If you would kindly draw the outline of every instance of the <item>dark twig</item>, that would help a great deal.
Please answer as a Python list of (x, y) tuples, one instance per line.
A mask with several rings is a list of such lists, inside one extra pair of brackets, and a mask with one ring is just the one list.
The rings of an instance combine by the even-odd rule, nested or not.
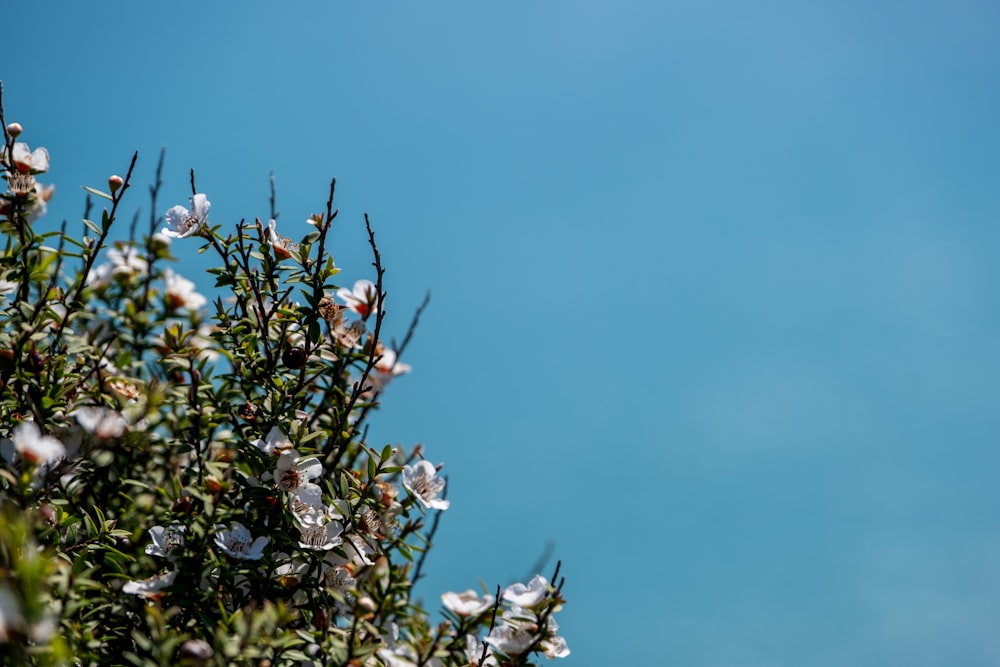
[(402, 343), (398, 345), (393, 341), (392, 345), (397, 355), (397, 359), (401, 358), (403, 353), (408, 346), (414, 334), (419, 321), (420, 317), (429, 304), (430, 300), (430, 291), (428, 290), (422, 302), (415, 312), (406, 334), (403, 339)]
[[(494, 604), (492, 610), (489, 628), (486, 634), (487, 638), (491, 634), (494, 629), (497, 615), (501, 602), (501, 587), (498, 585)], [(487, 656), (488, 645), (484, 639), (482, 651), (479, 662), (480, 666), (484, 664)]]
[(346, 426), (351, 412), (364, 391), (371, 372), (380, 357), (378, 353), (378, 341), (385, 312), (384, 308), (385, 296), (383, 288), (384, 269), (381, 262), (381, 256), (375, 240), (375, 236), (367, 212), (364, 217), (370, 245), (374, 255), (373, 265), (376, 270), (376, 290), (378, 302), (375, 327), (373, 332), (369, 339), (369, 353), (365, 368), (360, 378), (355, 384), (351, 396), (340, 417), (338, 426), (331, 441), (333, 447), (326, 453), (324, 468), (329, 470), (336, 466), (346, 447), (346, 442), (339, 446), (339, 441)]
[[(426, 535), (425, 539), (426, 545), (417, 563), (412, 580), (413, 584), (416, 584), (422, 576), (422, 570), (426, 559), (429, 553), (433, 539), (438, 529), (441, 517), (443, 513), (441, 511), (437, 511), (434, 516), (430, 529)], [(444, 477), (446, 484), (444, 491), (441, 496), (442, 500), (446, 498), (448, 489), (446, 475)]]

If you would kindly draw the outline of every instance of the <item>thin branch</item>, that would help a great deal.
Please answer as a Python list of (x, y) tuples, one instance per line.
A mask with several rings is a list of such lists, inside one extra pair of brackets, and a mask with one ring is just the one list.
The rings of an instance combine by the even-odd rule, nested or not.
[[(432, 522), (431, 527), (425, 538), (426, 545), (417, 563), (412, 580), (413, 584), (417, 583), (421, 577), (424, 564), (431, 548), (433, 539), (438, 529), (441, 517), (443, 513), (441, 511), (437, 511)], [(444, 476), (446, 483), (445, 489), (441, 496), (442, 500), (446, 498), (448, 489), (446, 476)]]
[(394, 340), (392, 344), (397, 356), (397, 360), (401, 358), (403, 353), (408, 346), (414, 334), (419, 321), (420, 317), (429, 304), (431, 294), (429, 290), (425, 294), (424, 299), (415, 312), (406, 334), (403, 339), (402, 343), (398, 345)]

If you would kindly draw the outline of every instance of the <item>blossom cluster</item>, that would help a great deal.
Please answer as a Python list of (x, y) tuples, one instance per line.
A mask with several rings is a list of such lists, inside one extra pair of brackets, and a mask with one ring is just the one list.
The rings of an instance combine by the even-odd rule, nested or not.
[[(342, 287), (327, 243), (336, 215), (332, 182), (324, 213), (311, 214), (299, 228), (299, 242), (280, 234), (276, 213), (227, 229), (210, 219), (210, 197), (194, 188), (188, 202), (151, 215), (146, 233), (111, 240), (137, 157), (124, 176), (110, 176), (106, 191), (87, 187), (91, 199), (106, 206), (98, 218), (83, 220), (83, 234), (39, 231), (53, 189), (34, 180), (49, 169), (49, 152), (17, 141), (24, 129), (2, 120), (4, 143), (0, 163), (8, 188), (0, 200), (0, 223), (9, 239), (0, 259), (0, 608), (0, 664), (90, 664), (126, 659), (130, 664), (447, 665), (516, 665), (570, 654), (553, 616), (564, 604), (558, 566), (551, 582), (540, 576), (488, 596), (469, 591), (442, 595), (444, 621), (435, 625), (410, 595), (432, 545), (440, 513), (450, 507), (442, 466), (424, 458), (424, 446), (370, 445), (366, 427), (391, 381), (413, 370), (402, 358), (421, 310), (396, 350), (384, 343), (384, 268), (366, 216), (376, 275)], [(215, 257), (213, 295), (168, 264), (201, 251)]]

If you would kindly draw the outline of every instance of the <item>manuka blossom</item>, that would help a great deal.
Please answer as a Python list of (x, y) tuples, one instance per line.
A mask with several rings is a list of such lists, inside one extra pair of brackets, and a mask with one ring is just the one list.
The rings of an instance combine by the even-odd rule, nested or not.
[(207, 299), (195, 291), (195, 286), (193, 282), (176, 274), (168, 267), (164, 271), (165, 289), (164, 299), (168, 310), (186, 309), (191, 310), (196, 310), (207, 303)]
[(379, 356), (375, 362), (373, 372), (369, 378), (376, 389), (380, 391), (386, 387), (392, 379), (400, 375), (406, 374), (412, 370), (411, 366), (398, 361), (397, 353), (393, 350), (386, 348), (379, 344), (376, 352)]
[[(310, 482), (305, 482), (289, 497), (289, 504), (300, 531), (299, 546), (306, 549), (327, 551), (342, 544), (343, 523), (336, 521), (344, 516), (333, 507), (324, 505), (322, 501), (322, 491), (319, 486)], [(317, 474), (322, 471), (321, 466)]]
[(415, 464), (404, 466), (402, 474), (403, 485), (418, 501), (426, 507), (432, 509), (446, 510), (450, 505), (450, 501), (437, 497), (445, 488), (445, 479), (436, 476), (436, 469), (434, 465), (424, 459)]
[(29, 145), (23, 142), (16, 142), (13, 147), (11, 163), (16, 171), (33, 175), (45, 172), (49, 170), (50, 159), (48, 151), (44, 147), (40, 147), (31, 152)]
[(131, 581), (124, 584), (121, 590), (125, 593), (149, 598), (158, 597), (162, 589), (172, 585), (176, 577), (177, 571), (170, 571), (143, 580)]
[(343, 518), (338, 512), (335, 517), (331, 509), (322, 503), (322, 490), (320, 486), (309, 481), (299, 486), (294, 492), (289, 495), (288, 503), (295, 519), (301, 523), (318, 523), (317, 516), (327, 516), (332, 518)]
[(492, 607), (495, 600), (494, 596), (486, 594), (482, 599), (478, 595), (474, 590), (470, 589), (462, 593), (447, 592), (442, 595), (442, 603), (451, 611), (460, 616), (477, 616)]
[(266, 454), (271, 455), (279, 455), (283, 451), (294, 448), (291, 442), (277, 426), (271, 428), (265, 439), (258, 439), (252, 442), (253, 445)]
[(15, 195), (24, 196), (34, 192), (36, 187), (34, 175), (48, 171), (49, 165), (49, 154), (45, 148), (38, 148), (33, 152), (26, 143), (18, 142), (13, 145), (13, 149), (10, 153), (4, 148), (1, 154), (4, 162), (8, 167), (7, 172), (8, 187), (11, 193)]
[[(564, 638), (558, 635), (558, 626), (553, 617), (548, 617), (543, 628), (539, 628), (539, 619), (531, 612), (514, 603), (511, 609), (503, 613), (501, 618), (485, 641), (497, 651), (511, 657), (519, 657), (535, 644), (549, 659), (568, 657), (570, 651)], [(536, 645), (535, 641), (540, 635), (542, 639)]]
[(191, 210), (179, 205), (170, 208), (165, 214), (165, 219), (169, 227), (165, 227), (161, 233), (172, 238), (182, 239), (196, 234), (207, 222), (207, 216), (211, 205), (205, 194), (199, 193), (190, 198)]
[(539, 645), (546, 657), (550, 659), (561, 658), (567, 657), (571, 652), (564, 637), (558, 635), (558, 625), (553, 617), (549, 616), (546, 623), (545, 637)]
[(269, 538), (262, 536), (253, 539), (249, 529), (236, 521), (229, 530), (220, 525), (216, 525), (216, 533), (214, 541), (217, 547), (232, 557), (243, 560), (260, 560), (263, 555), (263, 549), (269, 543)]
[(171, 553), (175, 548), (184, 544), (185, 539), (186, 527), (178, 522), (175, 522), (166, 527), (160, 526), (155, 526), (150, 529), (149, 534), (153, 542), (145, 547), (145, 553), (174, 560), (175, 557)]
[(71, 413), (83, 429), (100, 439), (105, 440), (118, 437), (124, 434), (129, 425), (126, 419), (117, 411), (102, 407), (81, 407)]
[(485, 661), (479, 662), (482, 657), (484, 644), (480, 642), (478, 637), (471, 634), (466, 634), (466, 644), (465, 653), (466, 659), (470, 667), (497, 667), (496, 659), (493, 655), (491, 647), (487, 646)]
[(50, 463), (66, 456), (66, 449), (63, 443), (52, 437), (42, 435), (38, 427), (32, 422), (26, 421), (16, 428), (13, 434), (13, 441), (15, 449), (21, 457), (37, 465), (42, 465)]
[(100, 265), (91, 270), (86, 279), (86, 285), (96, 288), (101, 288), (116, 280), (128, 281), (135, 277), (145, 275), (148, 270), (148, 262), (141, 256), (136, 248), (127, 246), (120, 249), (116, 248), (109, 249), (107, 255), (108, 262)]
[(300, 528), (299, 546), (305, 549), (327, 551), (343, 544), (342, 536), (344, 527), (340, 521), (327, 520), (316, 523), (301, 523)]
[(518, 582), (509, 586), (503, 591), (502, 599), (516, 605), (526, 608), (533, 608), (542, 602), (545, 598), (548, 592), (548, 583), (546, 579), (540, 575), (536, 575), (527, 585)]
[(271, 247), (272, 251), (277, 259), (286, 259), (291, 257), (293, 252), (298, 250), (298, 244), (283, 236), (279, 235), (276, 231), (276, 219), (270, 219), (267, 224), (266, 237), (266, 241)]
[(295, 449), (282, 451), (278, 459), (274, 476), (278, 487), (289, 493), (295, 493), (306, 483), (322, 474), (323, 470), (321, 462), (314, 457), (302, 459)]
[(358, 313), (363, 318), (367, 318), (370, 314), (378, 309), (379, 301), (379, 297), (376, 284), (371, 281), (366, 279), (355, 281), (352, 291), (346, 288), (340, 288), (336, 294), (346, 305), (350, 309)]

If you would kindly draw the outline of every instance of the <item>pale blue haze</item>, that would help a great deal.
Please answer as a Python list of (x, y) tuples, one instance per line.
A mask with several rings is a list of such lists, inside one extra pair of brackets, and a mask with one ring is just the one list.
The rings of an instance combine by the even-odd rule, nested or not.
[[(433, 604), (441, 592), (523, 578), (551, 539), (564, 563), (568, 604), (560, 619), (574, 666), (675, 665), (696, 667), (985, 666), (1000, 664), (1000, 227), (1000, 4), (970, 1), (677, 2), (645, 0), (270, 2), (6, 2), (0, 20), (0, 70), (9, 119), (24, 123), (28, 142), (49, 147), (57, 190), (48, 221), (80, 218), (84, 184), (99, 186), (140, 150), (133, 204), (149, 209), (145, 192), (161, 145), (168, 148), (161, 212), (188, 197), (187, 169), (194, 166), (217, 223), (267, 216), (267, 174), (276, 172), (281, 229), (290, 235), (324, 204), (329, 177), (338, 176), (339, 223), (333, 248), (346, 284), (371, 275), (361, 214), (370, 212), (386, 262), (390, 332), (399, 338), (427, 288), (433, 299), (406, 360), (415, 372), (392, 385), (371, 436), (377, 442), (425, 443), (430, 460), (447, 464), (451, 500), (421, 593)], [(194, 242), (179, 271), (209, 287)]]

